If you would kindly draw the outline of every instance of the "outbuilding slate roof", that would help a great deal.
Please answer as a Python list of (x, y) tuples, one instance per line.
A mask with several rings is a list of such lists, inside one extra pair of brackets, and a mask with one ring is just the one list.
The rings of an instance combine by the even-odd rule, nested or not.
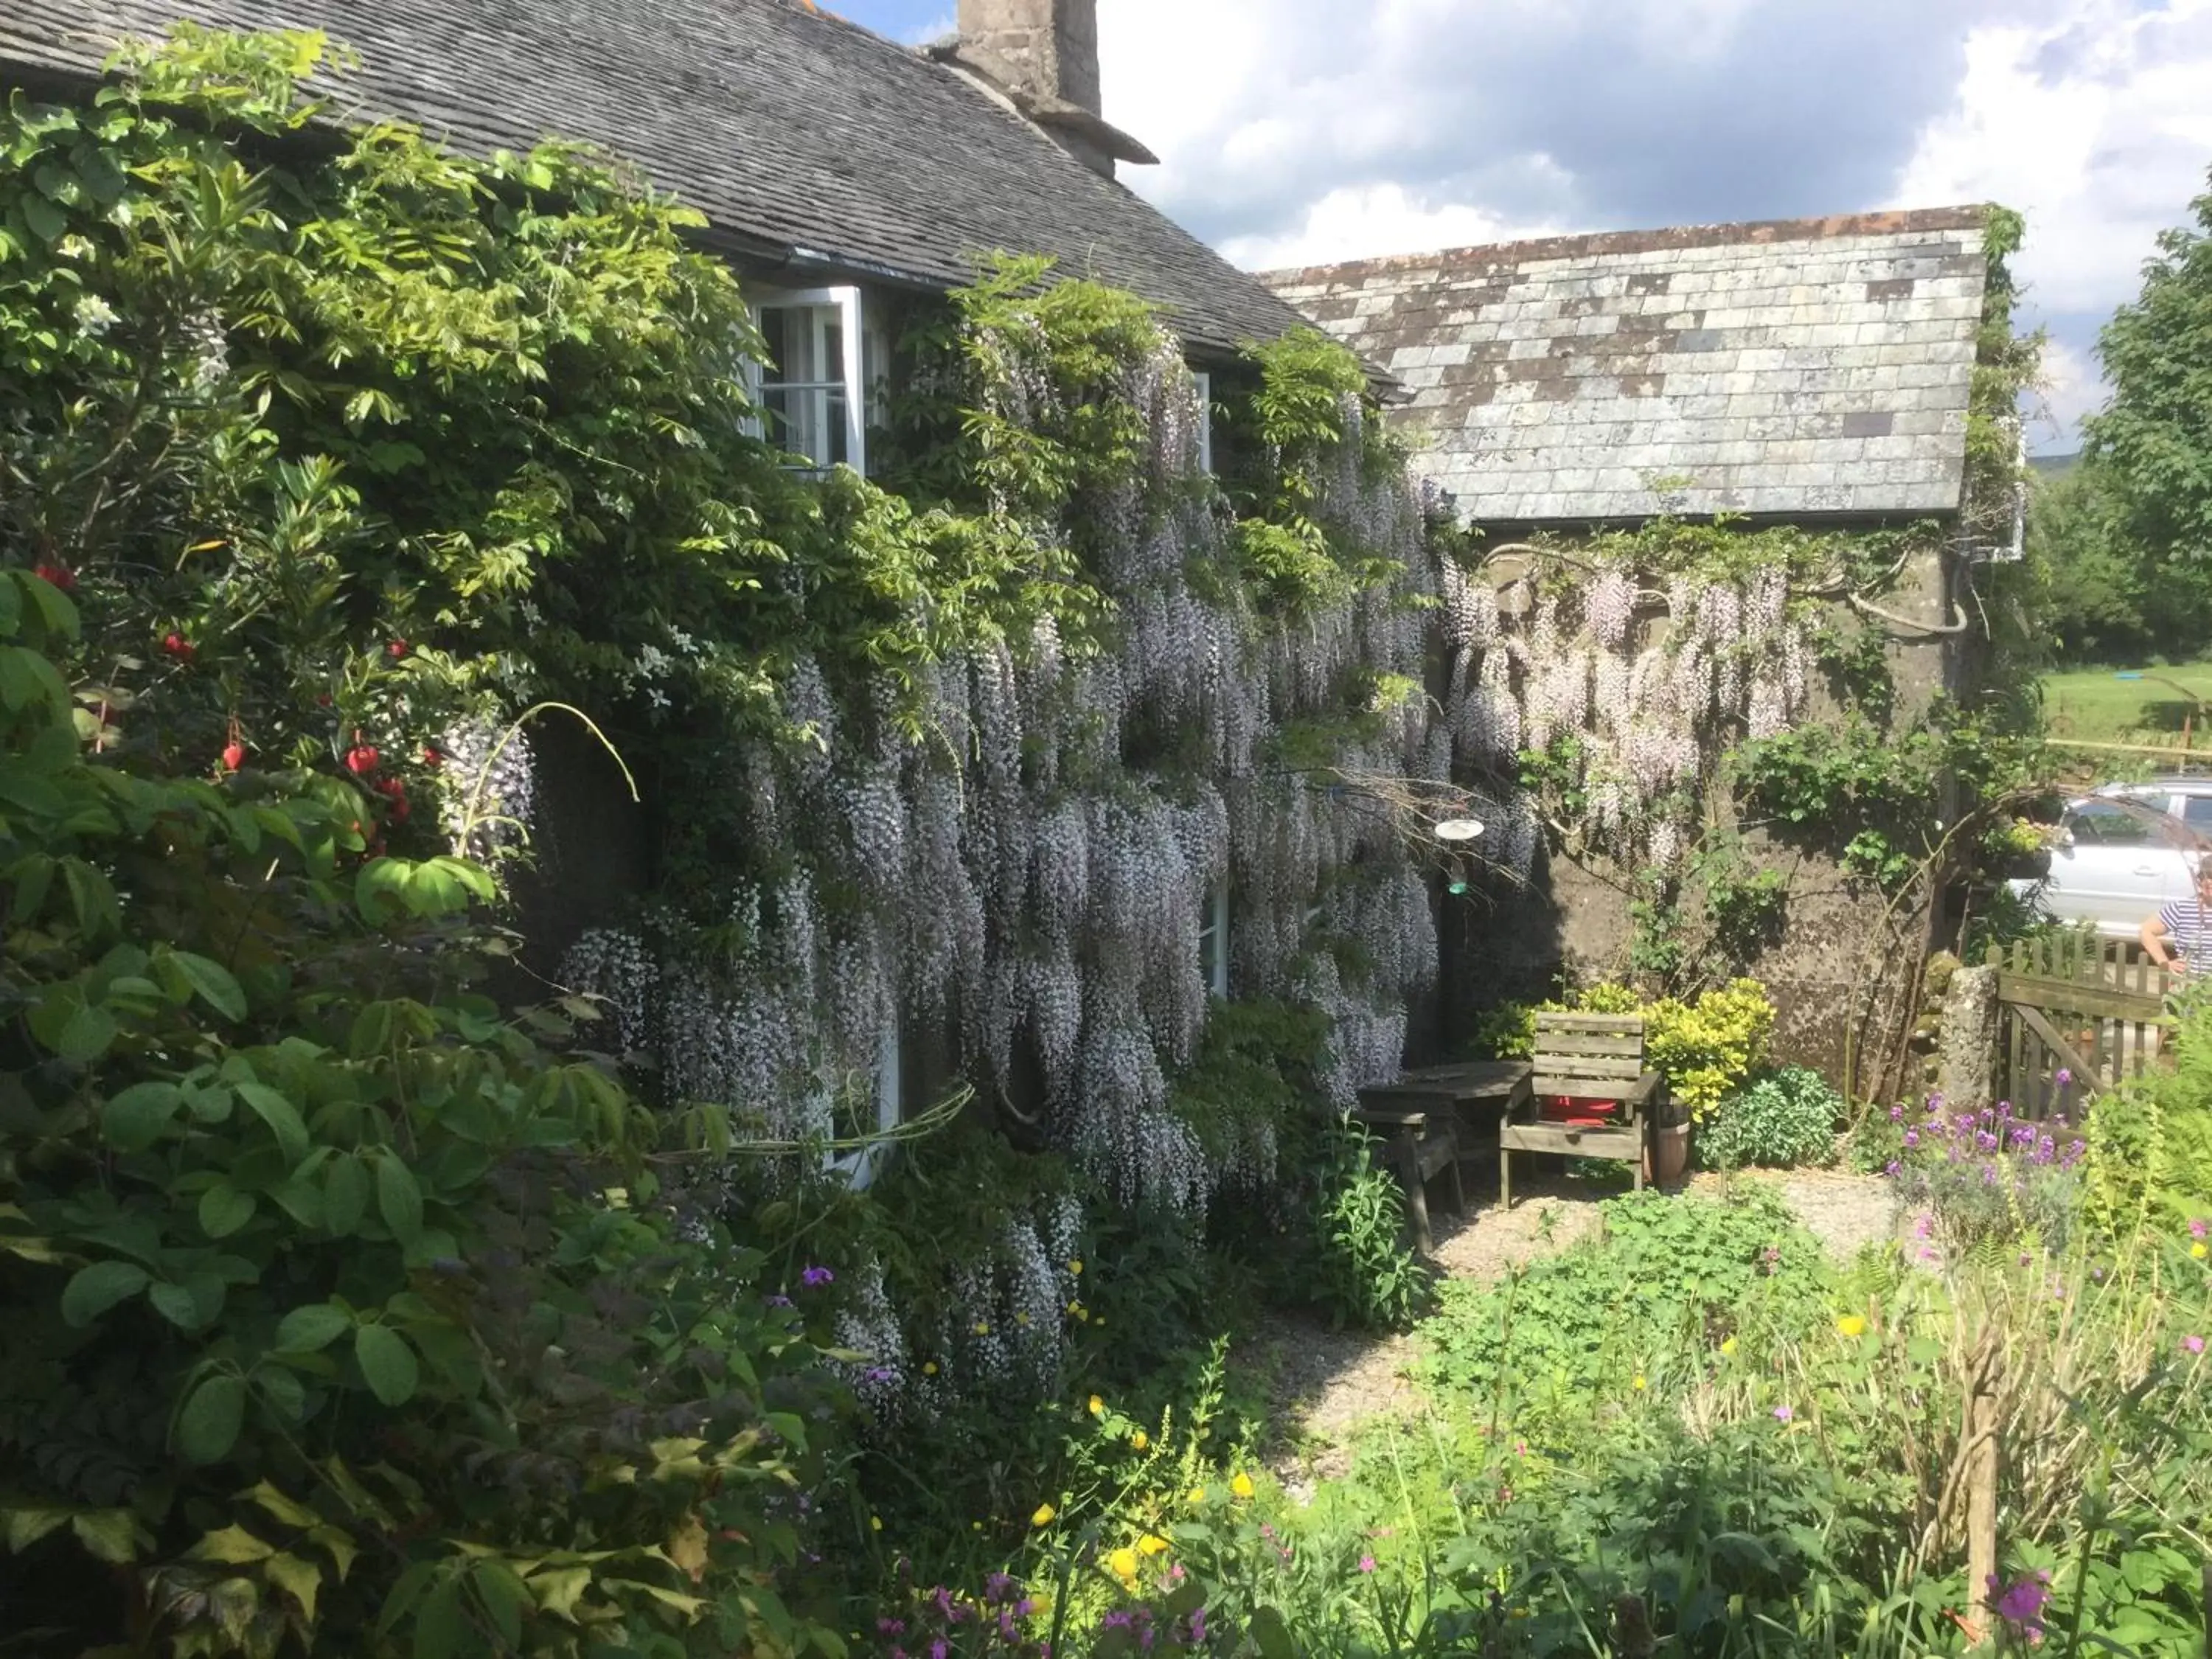
[(786, 0), (0, 0), (0, 68), (94, 72), (121, 37), (162, 35), (177, 19), (240, 29), (318, 28), (360, 53), (359, 70), (331, 83), (339, 112), (407, 121), (465, 149), (522, 149), (547, 136), (593, 142), (636, 164), (653, 184), (703, 211), (731, 251), (940, 289), (970, 279), (973, 254), (997, 250), (1054, 255), (1063, 274), (1095, 276), (1158, 301), (1188, 342), (1218, 351), (1279, 334), (1299, 319), (1253, 277), (1234, 268), (1119, 183), (1091, 172), (1037, 129), (960, 73), (834, 16)]
[(1491, 524), (1605, 521), (1726, 513), (1796, 518), (1954, 514), (1963, 491), (1968, 400), (1986, 272), (1979, 208), (1958, 208), (1543, 240), (1266, 274), (1274, 291), (1404, 385), (1412, 396), (1398, 417), (1414, 434), (1418, 466), (1455, 496), (1467, 520)]

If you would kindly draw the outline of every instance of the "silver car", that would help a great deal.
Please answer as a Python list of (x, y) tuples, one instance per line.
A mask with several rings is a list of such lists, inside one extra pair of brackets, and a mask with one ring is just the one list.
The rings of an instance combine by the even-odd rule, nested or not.
[(2191, 860), (2198, 848), (2212, 849), (2212, 777), (2173, 777), (2106, 786), (2069, 803), (2051, 848), (2048, 875), (2010, 882), (2013, 890), (2060, 922), (2091, 923), (2104, 939), (2136, 939), (2144, 921), (2170, 902), (2188, 899), (2194, 893)]

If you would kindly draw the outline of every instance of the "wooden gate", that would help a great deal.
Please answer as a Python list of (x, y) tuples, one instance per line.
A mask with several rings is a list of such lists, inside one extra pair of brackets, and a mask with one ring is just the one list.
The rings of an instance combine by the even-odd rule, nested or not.
[[(2000, 1086), (2021, 1117), (2041, 1119), (2094, 1095), (2142, 1073), (2160, 1050), (2166, 1026), (2165, 999), (2172, 976), (2140, 955), (2134, 945), (2069, 934), (2014, 943), (2008, 951), (1992, 945), (1985, 962), (1998, 971)], [(2061, 1070), (2070, 1073), (2070, 1091), (2057, 1080)]]

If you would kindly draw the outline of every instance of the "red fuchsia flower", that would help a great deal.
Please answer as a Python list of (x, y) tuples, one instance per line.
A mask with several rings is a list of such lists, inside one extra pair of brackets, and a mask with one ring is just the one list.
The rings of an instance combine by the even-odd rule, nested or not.
[(222, 763), (226, 772), (235, 773), (240, 769), (246, 750), (242, 744), (234, 739), (225, 746), (221, 754)]
[(424, 765), (432, 769), (436, 769), (442, 766), (445, 757), (442, 751), (434, 744), (425, 744), (422, 751), (422, 761)]
[(167, 653), (180, 660), (190, 660), (196, 653), (196, 647), (179, 632), (173, 630), (164, 635), (161, 642), (161, 649)]
[(66, 592), (74, 591), (77, 584), (77, 580), (74, 573), (64, 565), (51, 562), (41, 562), (34, 566), (33, 574), (60, 591)]
[(372, 745), (357, 743), (344, 757), (344, 766), (356, 776), (366, 776), (375, 769), (380, 758), (379, 750)]
[(387, 642), (386, 648), (386, 654), (394, 660), (404, 659), (410, 650), (410, 643), (403, 638), (394, 638)]

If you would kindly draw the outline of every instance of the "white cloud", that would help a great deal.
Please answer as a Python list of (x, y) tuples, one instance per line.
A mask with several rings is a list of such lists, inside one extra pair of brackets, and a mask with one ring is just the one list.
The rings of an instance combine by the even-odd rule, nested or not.
[(2160, 229), (2179, 222), (2212, 161), (2212, 0), (2178, 0), (2167, 9), (2143, 12), (2118, 0), (2075, 0), (2063, 17), (2039, 27), (1992, 23), (1968, 35), (1966, 70), (1954, 108), (1924, 129), (1894, 191), (1902, 203), (2000, 200), (2027, 215), (2029, 239), (2017, 265), (2036, 307), (2049, 313), (2106, 312), (2136, 289), (2138, 271)]
[(1338, 187), (1306, 207), (1302, 222), (1284, 232), (1229, 238), (1219, 250), (1231, 263), (1249, 270), (1267, 270), (1505, 241), (1555, 234), (1558, 226), (1546, 222), (1518, 222), (1466, 202), (1425, 202), (1396, 184)]

